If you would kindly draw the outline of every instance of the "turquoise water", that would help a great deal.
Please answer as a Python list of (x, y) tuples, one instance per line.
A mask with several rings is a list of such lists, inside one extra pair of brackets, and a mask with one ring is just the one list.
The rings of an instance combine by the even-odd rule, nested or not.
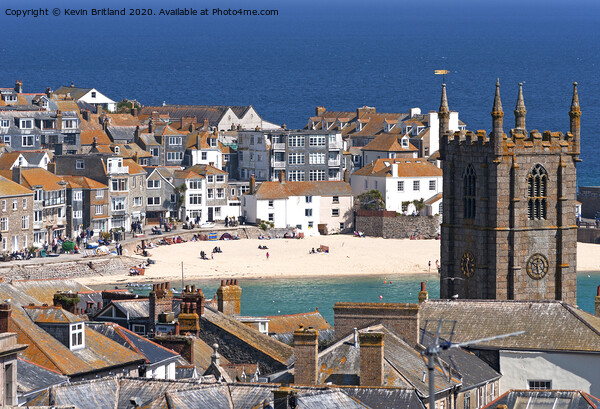
[[(269, 279), (258, 279), (238, 280), (242, 290), (242, 315), (255, 316), (289, 314), (312, 311), (316, 308), (329, 322), (333, 324), (333, 303), (340, 301), (363, 302), (417, 302), (421, 281), (426, 281), (430, 298), (439, 298), (439, 278), (434, 274), (429, 275), (375, 276), (345, 276), (321, 278)], [(593, 313), (596, 289), (600, 282), (600, 272), (578, 274), (578, 304), (583, 310)], [(213, 298), (220, 283), (219, 279), (187, 282), (186, 284), (194, 284), (202, 289), (207, 298)], [(180, 283), (172, 283), (176, 288)]]

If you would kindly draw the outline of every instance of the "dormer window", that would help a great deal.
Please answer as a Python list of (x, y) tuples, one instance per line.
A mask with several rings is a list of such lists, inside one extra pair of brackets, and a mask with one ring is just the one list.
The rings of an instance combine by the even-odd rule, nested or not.
[(73, 350), (85, 348), (85, 326), (83, 322), (78, 323), (70, 324), (70, 344), (69, 346), (70, 350)]
[(10, 124), (10, 120), (6, 119), (0, 119), (0, 128), (9, 128)]
[(407, 133), (407, 134), (411, 132), (412, 130), (412, 126), (408, 125), (406, 127), (405, 133)]
[(416, 129), (416, 133), (419, 134), (423, 131), (425, 127), (423, 126), (418, 126)]
[(5, 102), (10, 103), (17, 102), (17, 96), (12, 94), (7, 94), (9, 95), (5, 95)]
[(76, 121), (72, 119), (66, 119), (68, 120), (63, 120), (63, 128), (66, 129), (75, 129), (76, 127)]
[(20, 119), (20, 123), (19, 125), (20, 129), (33, 129), (33, 119)]
[(115, 154), (120, 154), (120, 148), (119, 146), (115, 146), (114, 151)]
[(91, 98), (96, 98), (96, 93), (97, 92), (93, 91), (91, 93)]
[(402, 148), (407, 148), (409, 147), (409, 143), (408, 138), (402, 138), (401, 140), (401, 144)]

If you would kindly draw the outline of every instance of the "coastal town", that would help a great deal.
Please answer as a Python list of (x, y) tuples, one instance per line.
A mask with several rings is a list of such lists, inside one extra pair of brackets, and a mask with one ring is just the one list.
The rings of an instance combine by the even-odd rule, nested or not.
[[(304, 129), (288, 129), (284, 121), (298, 122), (299, 118), (263, 118), (253, 106), (143, 104), (134, 99), (114, 100), (97, 89), (68, 85), (32, 91), (20, 80), (0, 91), (0, 272), (1, 403), (6, 406), (93, 408), (393, 408), (428, 409), (596, 408), (600, 401), (600, 285), (591, 313), (578, 307), (578, 272), (600, 272), (600, 187), (577, 185), (576, 167), (582, 151), (578, 87), (574, 82), (570, 101), (563, 101), (565, 132), (528, 130), (523, 85), (490, 88), (491, 124), (465, 124), (452, 109), (452, 88), (441, 85), (439, 107), (400, 107), (396, 113), (379, 113), (376, 107), (317, 107), (306, 115)], [(388, 276), (419, 273), (424, 278), (408, 302), (349, 302), (333, 299), (333, 323), (318, 308), (300, 313), (257, 316), (244, 315), (243, 279), (325, 276)], [(192, 282), (205, 279), (220, 283), (214, 295), (206, 293)], [(431, 282), (439, 283), (439, 299), (429, 296)], [(514, 93), (514, 126), (502, 104), (512, 106)], [(491, 128), (491, 132), (469, 130), (471, 125)]]

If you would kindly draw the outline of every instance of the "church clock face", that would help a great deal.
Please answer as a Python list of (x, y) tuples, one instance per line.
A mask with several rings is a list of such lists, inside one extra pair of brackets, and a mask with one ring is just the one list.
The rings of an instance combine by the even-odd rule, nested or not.
[(471, 251), (467, 250), (468, 251), (465, 251), (461, 258), (461, 271), (463, 275), (469, 278), (473, 276), (475, 269), (475, 258)]
[(547, 274), (548, 270), (548, 261), (546, 257), (539, 253), (537, 253), (532, 255), (529, 259), (527, 263), (526, 269), (527, 273), (532, 279), (537, 280), (541, 279)]

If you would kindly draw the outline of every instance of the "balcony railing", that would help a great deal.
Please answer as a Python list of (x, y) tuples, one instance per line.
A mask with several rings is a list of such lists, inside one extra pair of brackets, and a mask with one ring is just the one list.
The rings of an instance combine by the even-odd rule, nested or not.
[(272, 146), (272, 150), (285, 150), (285, 143), (272, 143), (271, 148)]
[(335, 159), (333, 160), (329, 159), (328, 162), (328, 166), (340, 166), (340, 159)]
[(128, 174), (129, 172), (129, 166), (123, 166), (117, 167), (111, 166), (113, 167), (109, 167), (107, 171), (108, 174)]
[(330, 141), (328, 146), (329, 146), (330, 149), (342, 149), (343, 145), (343, 142), (341, 141)]
[(286, 164), (286, 162), (284, 161), (275, 161), (273, 158), (271, 161), (271, 166), (275, 168), (285, 168)]

